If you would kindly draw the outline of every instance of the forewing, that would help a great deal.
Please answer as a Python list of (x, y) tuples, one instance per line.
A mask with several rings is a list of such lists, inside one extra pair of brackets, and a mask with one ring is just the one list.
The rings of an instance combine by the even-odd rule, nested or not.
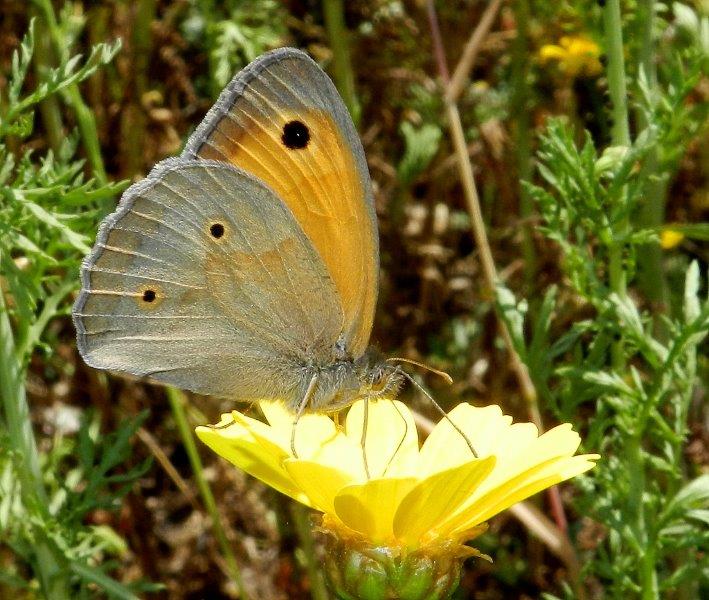
[(263, 55), (238, 74), (226, 88), (203, 122), (187, 143), (183, 157), (219, 160), (238, 166), (262, 179), (283, 199), (322, 258), (335, 285), (344, 311), (343, 339), (353, 356), (362, 355), (368, 343), (376, 304), (378, 280), (378, 237), (370, 179), (362, 146), (351, 119), (333, 83), (314, 61), (301, 51), (285, 48)]

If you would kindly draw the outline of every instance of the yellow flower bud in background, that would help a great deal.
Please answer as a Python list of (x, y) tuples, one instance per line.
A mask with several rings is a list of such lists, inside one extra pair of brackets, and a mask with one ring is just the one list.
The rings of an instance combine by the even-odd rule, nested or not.
[(599, 59), (601, 52), (600, 47), (594, 41), (582, 36), (562, 36), (559, 41), (559, 45), (551, 44), (544, 45), (538, 53), (541, 64), (546, 64), (550, 62), (557, 62), (562, 72), (571, 79), (581, 76), (593, 77), (597, 76), (602, 72), (603, 68)]
[(685, 237), (683, 233), (672, 229), (663, 229), (660, 234), (660, 245), (663, 249), (667, 250), (672, 249), (679, 245), (683, 241)]

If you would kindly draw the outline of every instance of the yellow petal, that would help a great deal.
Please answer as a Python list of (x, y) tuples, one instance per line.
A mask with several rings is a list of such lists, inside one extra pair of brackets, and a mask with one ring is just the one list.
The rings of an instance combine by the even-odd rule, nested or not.
[(416, 478), (387, 478), (385, 479), (372, 479), (363, 484), (351, 485), (343, 488), (334, 500), (335, 514), (348, 527), (362, 534), (368, 539), (376, 543), (384, 543), (393, 539), (393, 518), (401, 501), (417, 482)]
[[(537, 429), (531, 424), (525, 423), (526, 428), (517, 430), (516, 425), (511, 426), (508, 430), (499, 432), (500, 439), (508, 443), (511, 450), (507, 451), (504, 446), (494, 449), (495, 453), (498, 457), (498, 462), (495, 469), (479, 488), (478, 493), (482, 495), (502, 482), (513, 479), (525, 471), (550, 459), (571, 457), (580, 445), (580, 436), (572, 430), (572, 426), (568, 423), (560, 425), (544, 433), (541, 437), (536, 437)], [(518, 439), (514, 439), (514, 431), (525, 431), (526, 435), (520, 435)]]
[(550, 61), (555, 59), (559, 60), (565, 58), (568, 52), (563, 48), (557, 45), (548, 44), (543, 46), (539, 51), (539, 56), (542, 62), (542, 63)]
[(434, 474), (420, 482), (411, 490), (401, 502), (394, 519), (393, 531), (395, 536), (409, 545), (416, 546), (422, 537), (459, 509), (461, 504), (470, 497), (478, 485), (492, 470), (496, 461), (495, 457), (491, 456), (483, 459), (476, 459), (462, 465)]
[(295, 483), (308, 497), (310, 501), (310, 505), (323, 512), (335, 514), (334, 499), (338, 492), (353, 482), (349, 474), (331, 466), (324, 465), (317, 462), (293, 459), (285, 460), (284, 466)]
[[(314, 462), (318, 462), (335, 467), (350, 474), (353, 479), (365, 481), (366, 477), (359, 442), (355, 444), (338, 428), (329, 416), (321, 414), (306, 414), (301, 417), (296, 427), (295, 445), (298, 459)], [(291, 456), (291, 439), (294, 414), (280, 402), (261, 402), (260, 406), (273, 431), (275, 437)]]
[(537, 465), (502, 483), (481, 496), (474, 494), (475, 499), (464, 509), (447, 521), (441, 528), (442, 534), (451, 534), (468, 529), (485, 521), (513, 505), (548, 487), (582, 473), (595, 466), (592, 460), (596, 459), (599, 455), (582, 455), (574, 457), (556, 457)]
[[(383, 477), (403, 477), (416, 475), (418, 456), (418, 435), (411, 411), (400, 401), (379, 400), (369, 402), (365, 445), (369, 472), (372, 478)], [(357, 401), (349, 410), (346, 421), (346, 431), (349, 439), (361, 447), (365, 401)]]
[(676, 247), (683, 241), (685, 236), (682, 232), (670, 229), (663, 229), (660, 234), (660, 244), (663, 249), (671, 249)]
[[(580, 437), (571, 428), (570, 424), (560, 425), (538, 437), (538, 431), (532, 423), (511, 423), (511, 417), (504, 415), (498, 405), (478, 408), (464, 403), (452, 409), (449, 416), (471, 441), (479, 456), (496, 455), (498, 462), (492, 474), (484, 481), (478, 492), (483, 493), (489, 489), (537, 464), (554, 457), (573, 454), (580, 443)], [(469, 460), (470, 452), (465, 441), (447, 420), (441, 420), (424, 444), (421, 451), (420, 466), (422, 472), (435, 471), (442, 466), (446, 468)]]
[(536, 428), (534, 436), (530, 436), (528, 424), (519, 424), (528, 426), (518, 428), (513, 434), (508, 431), (512, 418), (503, 414), (499, 406), (474, 407), (468, 404), (459, 404), (448, 415), (448, 419), (441, 419), (422, 446), (419, 459), (419, 470), (422, 474), (435, 473), (468, 462), (471, 458), (471, 453), (466, 441), (449, 422), (453, 421), (457, 427), (461, 429), (475, 449), (479, 457), (497, 454), (498, 447), (502, 447), (506, 451), (510, 444), (519, 445), (520, 441), (536, 437)]
[(221, 456), (236, 466), (270, 486), (296, 500), (305, 504), (310, 505), (308, 498), (293, 481), (283, 466), (283, 459), (287, 456), (281, 448), (264, 439), (257, 440), (249, 430), (235, 423), (222, 429), (217, 429), (209, 427), (197, 427), (196, 433), (200, 440)]
[[(237, 411), (232, 411), (231, 418), (233, 423), (247, 430), (254, 438), (257, 441), (263, 440), (269, 447), (273, 446), (279, 448), (279, 453), (284, 458), (290, 455), (289, 443), (285, 442), (277, 430), (257, 419), (245, 415)], [(223, 429), (220, 431), (227, 431), (227, 429)]]
[(275, 429), (279, 430), (281, 429), (286, 430), (292, 425), (293, 419), (293, 412), (285, 406), (283, 402), (277, 401), (266, 401), (264, 400), (257, 403), (270, 425)]
[[(311, 414), (303, 414), (295, 427), (295, 446), (298, 457), (307, 460), (314, 458), (320, 451), (323, 445), (334, 439), (338, 434), (337, 428), (331, 418), (323, 414)], [(290, 452), (291, 448), (291, 437), (293, 433), (294, 413), (288, 409), (280, 402), (261, 402), (260, 407), (278, 439), (280, 444)]]

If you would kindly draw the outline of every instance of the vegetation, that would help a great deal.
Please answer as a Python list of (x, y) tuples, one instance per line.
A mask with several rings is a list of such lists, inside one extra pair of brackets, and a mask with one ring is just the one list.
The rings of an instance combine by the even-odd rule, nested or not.
[[(322, 540), (312, 538), (305, 510), (226, 465), (193, 441), (191, 430), (234, 406), (92, 371), (78, 357), (68, 314), (79, 285), (78, 270), (102, 217), (112, 210), (122, 190), (162, 158), (175, 154), (234, 72), (269, 48), (288, 44), (304, 48), (330, 72), (358, 124), (375, 186), (382, 250), (380, 303), (373, 340), (385, 353), (422, 361), (452, 374), (452, 387), (433, 376), (420, 376), (443, 406), (500, 404), (507, 413), (547, 428), (569, 421), (584, 439), (583, 451), (602, 455), (595, 470), (494, 519), (474, 545), (495, 561), (469, 560), (456, 597), (637, 598), (697, 598), (709, 595), (709, 439), (707, 409), (709, 307), (707, 274), (709, 139), (709, 10), (702, 0), (621, 2), (456, 0), (451, 2), (212, 0), (5, 1), (0, 25), (0, 597), (328, 598), (317, 568)], [(407, 387), (401, 397), (420, 414), (435, 416), (430, 405)]]

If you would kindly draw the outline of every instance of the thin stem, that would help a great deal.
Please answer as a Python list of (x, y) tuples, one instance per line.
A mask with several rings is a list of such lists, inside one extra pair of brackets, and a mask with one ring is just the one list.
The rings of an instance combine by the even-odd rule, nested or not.
[(333, 55), (333, 74), (338, 89), (355, 124), (358, 125), (361, 112), (361, 108), (356, 96), (353, 71), (351, 63), (349, 43), (349, 33), (346, 28), (344, 18), (344, 7), (343, 0), (323, 0), (323, 7), (325, 26)]
[(533, 237), (533, 228), (529, 221), (533, 211), (532, 199), (521, 182), (531, 180), (532, 173), (530, 121), (530, 113), (528, 106), (530, 89), (527, 82), (529, 63), (528, 24), (530, 16), (528, 0), (515, 0), (514, 7), (516, 34), (512, 49), (512, 84), (511, 111), (514, 121), (515, 157), (519, 181), (518, 188), (520, 207), (520, 216), (524, 223), (522, 242), (522, 253), (524, 261), (525, 279), (528, 288), (532, 287), (535, 281), (537, 266), (537, 260)]
[(457, 101), (464, 88), (468, 80), (470, 72), (474, 65), (481, 46), (488, 34), (492, 26), (502, 4), (502, 0), (492, 0), (485, 10), (476, 27), (473, 31), (464, 48), (446, 90), (447, 99), (453, 101)]
[[(35, 507), (45, 517), (49, 517), (48, 498), (43, 484), (39, 461), (39, 455), (31, 423), (24, 382), (24, 357), (17, 356), (13, 332), (4, 298), (4, 291), (0, 288), (0, 402), (3, 408), (8, 432), (10, 446), (18, 458), (17, 474), (20, 482), (24, 505)], [(38, 536), (35, 552), (35, 568), (40, 581), (42, 590), (47, 598), (62, 600), (70, 598), (70, 585), (63, 567), (63, 557), (46, 541), (40, 528), (36, 528)]]
[[(645, 463), (641, 442), (646, 426), (646, 419), (641, 416), (638, 422), (636, 431), (625, 449), (630, 465), (629, 473), (630, 481), (627, 510), (633, 518), (631, 527), (641, 552), (638, 565), (638, 577), (641, 588), (641, 599), (648, 600), (659, 597), (655, 564), (655, 545), (653, 539), (648, 539), (648, 532), (646, 528), (644, 494), (646, 487)], [(608, 58), (607, 75), (612, 106), (612, 143), (617, 146), (629, 146), (631, 142), (630, 137), (623, 47), (622, 24), (619, 0), (608, 0), (604, 9), (604, 22), (607, 54)], [(627, 281), (622, 259), (623, 245), (615, 240), (609, 251), (609, 283), (612, 291), (622, 298), (627, 294)], [(625, 357), (622, 339), (611, 347), (613, 367), (620, 372), (625, 366)], [(627, 220), (618, 225), (614, 231), (616, 238), (625, 234), (630, 226)], [(620, 201), (627, 202), (625, 189), (622, 191)]]
[(612, 105), (611, 109), (612, 117), (612, 140), (614, 145), (630, 145), (630, 140), (626, 80), (623, 49), (622, 24), (619, 0), (607, 0), (604, 10), (604, 23), (607, 58), (607, 74), (610, 97)]
[(643, 500), (645, 488), (645, 464), (641, 442), (642, 436), (642, 431), (638, 431), (630, 440), (625, 450), (629, 463), (629, 476), (630, 482), (627, 509), (628, 513), (633, 516), (631, 527), (635, 538), (641, 552), (639, 557), (638, 570), (639, 581), (641, 588), (641, 599), (646, 600), (654, 600), (660, 597), (657, 586), (657, 574), (655, 570), (655, 548), (648, 538), (648, 533), (645, 520), (645, 508)]
[(243, 582), (236, 558), (228, 541), (214, 497), (205, 476), (201, 459), (198, 452), (193, 434), (187, 419), (184, 406), (185, 400), (183, 393), (175, 388), (167, 388), (167, 395), (175, 421), (188, 457), (199, 490), (206, 509), (212, 521), (212, 527), (228, 568), (229, 573), (239, 592), (239, 597), (246, 600), (248, 597), (244, 588)]
[(535, 506), (529, 502), (522, 501), (509, 508), (510, 513), (516, 517), (526, 528), (540, 539), (547, 547), (552, 552), (563, 561), (569, 572), (569, 576), (574, 586), (575, 599), (580, 600), (586, 600), (587, 594), (581, 583), (581, 567), (575, 550), (566, 532), (561, 530), (551, 521)]
[[(612, 142), (614, 146), (630, 146), (630, 139), (626, 81), (623, 48), (622, 23), (619, 0), (607, 0), (604, 10), (604, 23), (607, 58), (607, 76), (611, 101), (612, 129)], [(609, 249), (609, 283), (611, 290), (619, 296), (624, 297), (627, 291), (626, 273), (624, 268), (623, 259), (624, 245), (616, 240), (626, 232), (629, 224), (625, 222), (616, 226), (614, 240)], [(615, 369), (622, 370), (625, 362), (622, 340), (614, 343), (612, 350), (612, 362)], [(626, 203), (626, 190), (622, 191), (620, 201)]]
[[(663, 223), (665, 216), (665, 206), (667, 190), (667, 177), (658, 177), (658, 157), (657, 152), (654, 147), (649, 153), (644, 163), (641, 178), (645, 183), (644, 187), (643, 202), (638, 215), (638, 223), (643, 228), (655, 228)], [(669, 292), (662, 263), (662, 250), (656, 243), (646, 245), (638, 255), (638, 277), (640, 286), (645, 296), (661, 311), (665, 311), (669, 303)], [(654, 24), (656, 9), (655, 0), (639, 0), (636, 20), (640, 33), (641, 42), (638, 66), (649, 90), (652, 103), (657, 95), (657, 71), (655, 60)], [(645, 111), (640, 107), (635, 113), (640, 129), (645, 129), (650, 124)], [(658, 320), (656, 330), (662, 341), (668, 336), (662, 321)]]
[(131, 52), (133, 65), (132, 74), (133, 81), (131, 102), (124, 112), (122, 121), (123, 135), (125, 142), (125, 175), (133, 177), (143, 170), (144, 148), (145, 144), (146, 116), (142, 103), (144, 95), (148, 88), (148, 77), (147, 73), (152, 45), (151, 30), (151, 24), (155, 17), (156, 9), (156, 0), (142, 0), (137, 3), (131, 38)]
[[(108, 181), (103, 162), (95, 119), (91, 111), (83, 101), (79, 88), (77, 84), (70, 84), (65, 91), (65, 98), (74, 111), (86, 154), (93, 173), (100, 184)], [(69, 51), (63, 38), (50, 0), (35, 0), (42, 12), (56, 53), (62, 63), (69, 59)]]
[[(498, 276), (487, 235), (471, 164), (469, 158), (462, 123), (457, 104), (444, 96), (445, 106), (450, 133), (458, 162), (458, 166), (467, 206), (471, 219), (473, 235), (480, 255), (481, 264), (486, 285), (491, 293), (494, 291)], [(527, 369), (514, 348), (511, 337), (503, 321), (499, 320), (499, 327), (510, 357), (511, 366), (517, 378), (533, 422), (543, 431), (541, 417), (538, 406), (536, 390)], [(435, 55), (439, 70), (439, 74), (446, 88), (449, 83), (447, 63), (444, 52), (434, 4), (429, 0), (427, 4)]]
[(310, 511), (304, 506), (296, 502), (291, 502), (290, 505), (291, 514), (293, 518), (295, 528), (303, 555), (304, 561), (304, 565), (310, 584), (310, 590), (313, 600), (329, 600), (329, 595), (321, 567), (320, 561), (316, 553), (315, 545), (312, 533), (312, 527), (310, 521)]
[[(40, 102), (39, 108), (49, 144), (55, 153), (59, 150), (65, 137), (59, 103), (56, 95), (50, 95)], [(51, 58), (50, 41), (47, 35), (47, 25), (39, 18), (35, 26), (34, 68), (39, 80), (42, 81), (45, 73), (51, 68)]]

